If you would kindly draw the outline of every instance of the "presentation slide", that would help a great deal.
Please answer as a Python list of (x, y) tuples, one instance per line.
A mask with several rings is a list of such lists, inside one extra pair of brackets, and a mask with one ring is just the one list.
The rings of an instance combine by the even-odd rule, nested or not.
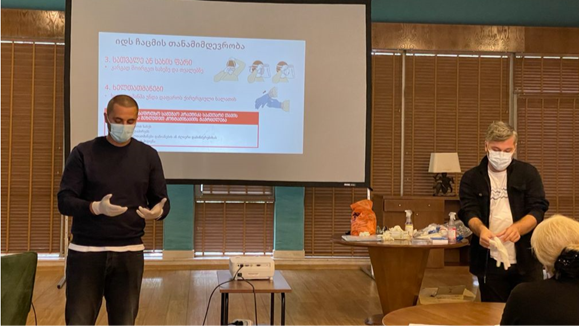
[(170, 183), (305, 186), (332, 186), (365, 187), (370, 185), (371, 85), (371, 26), (370, 0), (274, 0), (268, 1), (172, 0), (66, 0), (65, 119), (65, 153), (79, 144), (108, 133), (104, 112), (111, 98), (120, 94), (132, 96), (139, 104), (139, 114), (133, 138), (158, 150), (165, 176)]
[[(99, 105), (104, 111), (110, 98), (119, 93), (127, 94), (136, 99), (140, 106), (138, 123), (133, 137), (152, 146), (160, 152), (268, 153), (287, 154), (303, 154), (304, 106), (305, 41), (291, 40), (251, 39), (116, 33), (99, 32)], [(99, 135), (107, 135), (107, 127), (101, 111), (97, 115)]]

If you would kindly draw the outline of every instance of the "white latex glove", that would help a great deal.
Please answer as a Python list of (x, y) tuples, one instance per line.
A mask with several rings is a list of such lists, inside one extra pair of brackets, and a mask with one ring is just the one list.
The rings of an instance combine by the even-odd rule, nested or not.
[(507, 270), (511, 266), (508, 253), (502, 242), (499, 237), (495, 237), (490, 240), (490, 249), (496, 253), (492, 256), (499, 258), (497, 260), (497, 267), (500, 267), (501, 263), (502, 263), (505, 270)]
[(151, 209), (144, 208), (140, 206), (139, 206), (136, 212), (142, 218), (146, 220), (153, 220), (157, 219), (162, 216), (163, 212), (163, 208), (165, 203), (168, 199), (164, 198)]
[(116, 205), (111, 204), (110, 200), (113, 194), (109, 194), (104, 196), (101, 201), (96, 201), (91, 203), (92, 212), (96, 215), (102, 214), (111, 217), (117, 216), (123, 213), (127, 210), (127, 207)]

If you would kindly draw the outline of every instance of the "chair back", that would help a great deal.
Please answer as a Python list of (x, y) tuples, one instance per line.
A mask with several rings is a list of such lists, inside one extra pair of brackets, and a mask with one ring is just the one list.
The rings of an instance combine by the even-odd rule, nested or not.
[(37, 264), (37, 253), (33, 252), (27, 252), (18, 254), (2, 256), (1, 261), (1, 325), (25, 325), (31, 307)]

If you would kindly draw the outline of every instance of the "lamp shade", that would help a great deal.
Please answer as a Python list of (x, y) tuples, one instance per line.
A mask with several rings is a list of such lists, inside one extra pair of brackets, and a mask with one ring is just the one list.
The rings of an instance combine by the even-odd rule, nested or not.
[(454, 173), (461, 172), (461, 170), (458, 155), (457, 153), (431, 153), (429, 169), (428, 172), (433, 173)]

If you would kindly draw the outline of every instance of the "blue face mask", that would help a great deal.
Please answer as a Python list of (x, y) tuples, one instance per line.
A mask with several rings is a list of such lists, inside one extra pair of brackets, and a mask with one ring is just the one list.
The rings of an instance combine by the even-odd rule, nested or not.
[(121, 143), (127, 142), (132, 137), (136, 124), (119, 124), (111, 123), (109, 120), (110, 126), (110, 130), (109, 134), (116, 142)]

